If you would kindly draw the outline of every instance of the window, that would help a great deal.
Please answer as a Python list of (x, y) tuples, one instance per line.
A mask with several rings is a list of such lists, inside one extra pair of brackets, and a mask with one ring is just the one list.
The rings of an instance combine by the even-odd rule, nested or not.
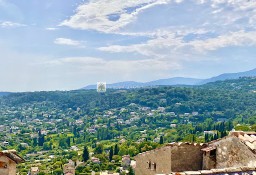
[(216, 156), (216, 149), (212, 150), (210, 152), (210, 156)]
[(148, 163), (148, 169), (151, 169), (151, 160), (150, 160), (146, 163)]

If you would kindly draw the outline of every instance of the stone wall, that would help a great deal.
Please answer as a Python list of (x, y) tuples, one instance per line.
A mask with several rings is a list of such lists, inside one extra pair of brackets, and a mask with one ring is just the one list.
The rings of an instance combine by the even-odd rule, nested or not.
[(194, 171), (201, 170), (202, 168), (203, 156), (203, 152), (201, 151), (202, 147), (200, 144), (194, 144), (185, 143), (172, 147), (171, 156), (171, 170), (174, 172), (190, 171)]
[(216, 168), (216, 156), (214, 157), (210, 156), (210, 152), (204, 152), (203, 159), (203, 166), (202, 168), (203, 170), (207, 170), (211, 169)]
[[(170, 146), (167, 146), (160, 148), (150, 151), (142, 153), (141, 153), (135, 157), (136, 163), (135, 174), (138, 175), (152, 175), (164, 173), (171, 173), (171, 148)], [(154, 169), (154, 162), (156, 165), (156, 169)], [(151, 163), (151, 167), (149, 167), (149, 163)]]
[[(136, 163), (135, 174), (138, 175), (147, 175), (164, 174), (173, 172), (186, 171), (201, 170), (202, 168), (203, 153), (201, 150), (203, 146), (202, 144), (178, 143), (172, 143), (164, 147), (143, 153), (140, 154), (135, 157)], [(154, 164), (156, 164), (156, 169), (154, 169)], [(151, 163), (151, 167), (149, 167), (149, 163)]]
[(221, 168), (235, 167), (248, 166), (256, 166), (256, 157), (254, 153), (243, 143), (236, 137), (234, 136), (230, 136), (232, 137), (227, 137), (216, 142), (211, 145), (216, 145), (216, 167), (209, 167), (209, 169), (214, 168), (220, 169)]

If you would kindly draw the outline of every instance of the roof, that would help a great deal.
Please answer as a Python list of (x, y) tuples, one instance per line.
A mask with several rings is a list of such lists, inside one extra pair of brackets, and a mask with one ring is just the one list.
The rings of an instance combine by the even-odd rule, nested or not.
[(237, 131), (233, 131), (235, 132), (230, 132), (231, 137), (232, 136), (235, 136), (247, 146), (253, 151), (256, 151), (256, 132), (249, 132)]
[(203, 151), (208, 152), (216, 149), (216, 146), (211, 146), (201, 149)]
[(31, 167), (31, 172), (35, 172), (39, 171), (39, 168), (37, 167)]
[(25, 162), (25, 160), (16, 153), (16, 150), (3, 150), (5, 151), (0, 151), (0, 156), (5, 156), (14, 161), (16, 164)]
[(69, 172), (64, 175), (73, 175), (75, 174)]

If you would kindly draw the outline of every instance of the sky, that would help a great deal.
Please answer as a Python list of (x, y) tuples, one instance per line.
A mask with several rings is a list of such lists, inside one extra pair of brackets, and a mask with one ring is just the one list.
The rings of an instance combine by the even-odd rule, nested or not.
[(240, 72), (256, 68), (256, 0), (0, 0), (0, 91), (22, 92), (27, 91), (68, 90), (78, 89), (90, 84), (95, 84), (101, 81), (109, 83), (124, 81), (134, 81), (145, 82), (158, 79), (177, 77), (207, 78), (229, 72)]

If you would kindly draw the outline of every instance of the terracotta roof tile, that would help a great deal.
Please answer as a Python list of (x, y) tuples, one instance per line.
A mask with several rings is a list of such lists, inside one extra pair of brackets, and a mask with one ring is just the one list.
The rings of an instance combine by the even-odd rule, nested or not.
[(18, 163), (22, 163), (26, 161), (16, 153), (16, 150), (3, 150), (5, 151), (0, 151), (0, 155), (4, 155), (18, 164)]

